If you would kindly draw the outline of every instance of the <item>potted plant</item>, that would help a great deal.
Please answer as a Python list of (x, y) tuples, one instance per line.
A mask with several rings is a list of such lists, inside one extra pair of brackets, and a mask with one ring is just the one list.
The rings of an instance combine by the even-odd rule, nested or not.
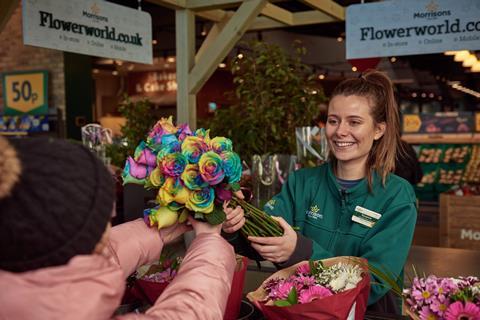
[(293, 54), (289, 55), (277, 45), (255, 41), (247, 43), (244, 51), (235, 57), (231, 66), (231, 71), (234, 77), (235, 91), (231, 94), (235, 96), (236, 103), (230, 107), (218, 109), (208, 125), (214, 134), (229, 137), (235, 145), (237, 151), (244, 161), (248, 162), (254, 174), (252, 176), (254, 185), (268, 185), (268, 192), (260, 197), (261, 189), (254, 190), (258, 198), (268, 198), (279, 190), (273, 174), (275, 165), (275, 161), (283, 157), (285, 168), (282, 173), (286, 174), (292, 162), (281, 155), (291, 155), (296, 153), (295, 127), (309, 126), (319, 113), (319, 105), (325, 98), (323, 91), (314, 80), (315, 76), (309, 67), (301, 61), (307, 50), (297, 41), (293, 43)]

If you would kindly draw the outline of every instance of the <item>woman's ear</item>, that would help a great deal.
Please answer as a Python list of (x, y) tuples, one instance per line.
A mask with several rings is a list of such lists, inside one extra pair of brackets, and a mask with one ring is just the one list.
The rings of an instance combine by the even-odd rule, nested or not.
[(375, 132), (374, 140), (378, 140), (384, 135), (386, 128), (386, 124), (385, 122), (381, 122), (376, 125)]

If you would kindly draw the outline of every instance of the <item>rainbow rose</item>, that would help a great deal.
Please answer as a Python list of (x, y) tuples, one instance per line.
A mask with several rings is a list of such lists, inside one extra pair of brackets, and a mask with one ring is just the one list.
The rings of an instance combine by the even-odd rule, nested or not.
[(214, 138), (210, 140), (209, 145), (212, 151), (214, 151), (219, 154), (223, 152), (224, 151), (232, 151), (232, 142), (230, 139), (223, 137), (214, 137)]
[(235, 152), (229, 151), (225, 151), (220, 154), (220, 156), (223, 160), (223, 165), (224, 171), (229, 183), (235, 183), (240, 181), (242, 173), (242, 167), (240, 157)]
[(156, 188), (160, 187), (164, 184), (165, 180), (165, 178), (162, 173), (159, 167), (156, 167), (150, 174), (147, 178), (146, 185), (147, 187), (152, 188)]
[(191, 190), (200, 190), (203, 188), (208, 186), (208, 183), (203, 180), (200, 174), (198, 165), (194, 164), (188, 164), (183, 172), (181, 176), (181, 178), (186, 187), (190, 189)]
[(207, 214), (212, 212), (214, 207), (214, 198), (215, 196), (214, 189), (210, 187), (206, 187), (201, 190), (196, 190), (191, 193), (189, 198), (185, 205), (187, 209), (197, 212)]
[(137, 163), (132, 157), (128, 157), (124, 169), (122, 173), (123, 183), (125, 184), (129, 183), (140, 184), (142, 185), (145, 184), (145, 180), (153, 169), (154, 168), (141, 164)]
[(186, 123), (179, 126), (176, 135), (179, 141), (183, 141), (187, 136), (192, 136), (193, 134), (191, 130), (188, 125)]
[(179, 153), (170, 153), (172, 154), (167, 154), (159, 160), (159, 166), (163, 174), (172, 177), (179, 177), (184, 170), (187, 164), (187, 158), (183, 154)]
[(156, 199), (158, 203), (162, 206), (166, 206), (171, 203), (175, 199), (175, 195), (183, 188), (179, 180), (173, 177), (167, 177), (164, 183), (159, 190)]
[(210, 185), (215, 185), (223, 181), (225, 174), (223, 167), (223, 159), (216, 153), (212, 151), (209, 151), (201, 155), (199, 162), (199, 168), (200, 174), (204, 181), (205, 181)]
[(155, 167), (156, 165), (156, 156), (152, 150), (148, 148), (144, 141), (140, 141), (142, 142), (136, 147), (134, 154), (134, 159), (138, 164), (142, 164), (151, 167)]
[(184, 140), (181, 146), (181, 150), (182, 154), (186, 157), (189, 162), (194, 164), (198, 163), (200, 157), (204, 152), (208, 151), (208, 147), (202, 138), (195, 136), (187, 136)]
[(148, 136), (151, 138), (158, 136), (161, 138), (162, 135), (167, 134), (175, 134), (178, 130), (178, 128), (174, 125), (173, 124), (173, 117), (171, 116), (168, 118), (161, 118), (154, 126), (150, 132)]
[(207, 144), (210, 142), (210, 135), (209, 137), (210, 129), (206, 130), (202, 128), (196, 129), (195, 136), (202, 138)]

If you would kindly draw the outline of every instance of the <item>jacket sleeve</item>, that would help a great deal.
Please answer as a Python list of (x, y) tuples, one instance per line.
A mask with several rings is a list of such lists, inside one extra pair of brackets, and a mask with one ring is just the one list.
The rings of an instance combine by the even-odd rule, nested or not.
[(133, 221), (118, 225), (113, 227), (109, 239), (109, 247), (111, 255), (111, 259), (121, 267), (126, 278), (131, 274), (139, 267), (143, 265), (159, 259), (161, 251), (163, 247), (163, 243), (158, 230), (147, 227), (142, 219), (138, 219)]
[(219, 234), (200, 234), (193, 241), (182, 263), (178, 274), (157, 300), (154, 306), (147, 311), (145, 315), (158, 319), (203, 319), (207, 320), (222, 319), (231, 287), (236, 261), (233, 249)]
[[(360, 248), (360, 256), (366, 258), (370, 264), (384, 272), (386, 272), (391, 279), (398, 280), (402, 275), (403, 268), (406, 262), (414, 232), (417, 214), (415, 204), (416, 203), (404, 203), (388, 209), (377, 223), (374, 228), (371, 229), (362, 242)], [(372, 279), (372, 283), (382, 283), (385, 285), (372, 285), (371, 287), (368, 305), (372, 304), (385, 295), (390, 288), (383, 280), (371, 274)]]

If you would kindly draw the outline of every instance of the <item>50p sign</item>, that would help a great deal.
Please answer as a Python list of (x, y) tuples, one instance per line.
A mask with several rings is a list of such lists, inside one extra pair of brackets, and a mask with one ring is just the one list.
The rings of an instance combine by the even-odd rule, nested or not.
[(43, 115), (48, 113), (48, 75), (47, 71), (20, 71), (22, 72), (3, 73), (3, 93), (5, 109), (4, 112), (7, 115), (32, 114), (37, 115)]

